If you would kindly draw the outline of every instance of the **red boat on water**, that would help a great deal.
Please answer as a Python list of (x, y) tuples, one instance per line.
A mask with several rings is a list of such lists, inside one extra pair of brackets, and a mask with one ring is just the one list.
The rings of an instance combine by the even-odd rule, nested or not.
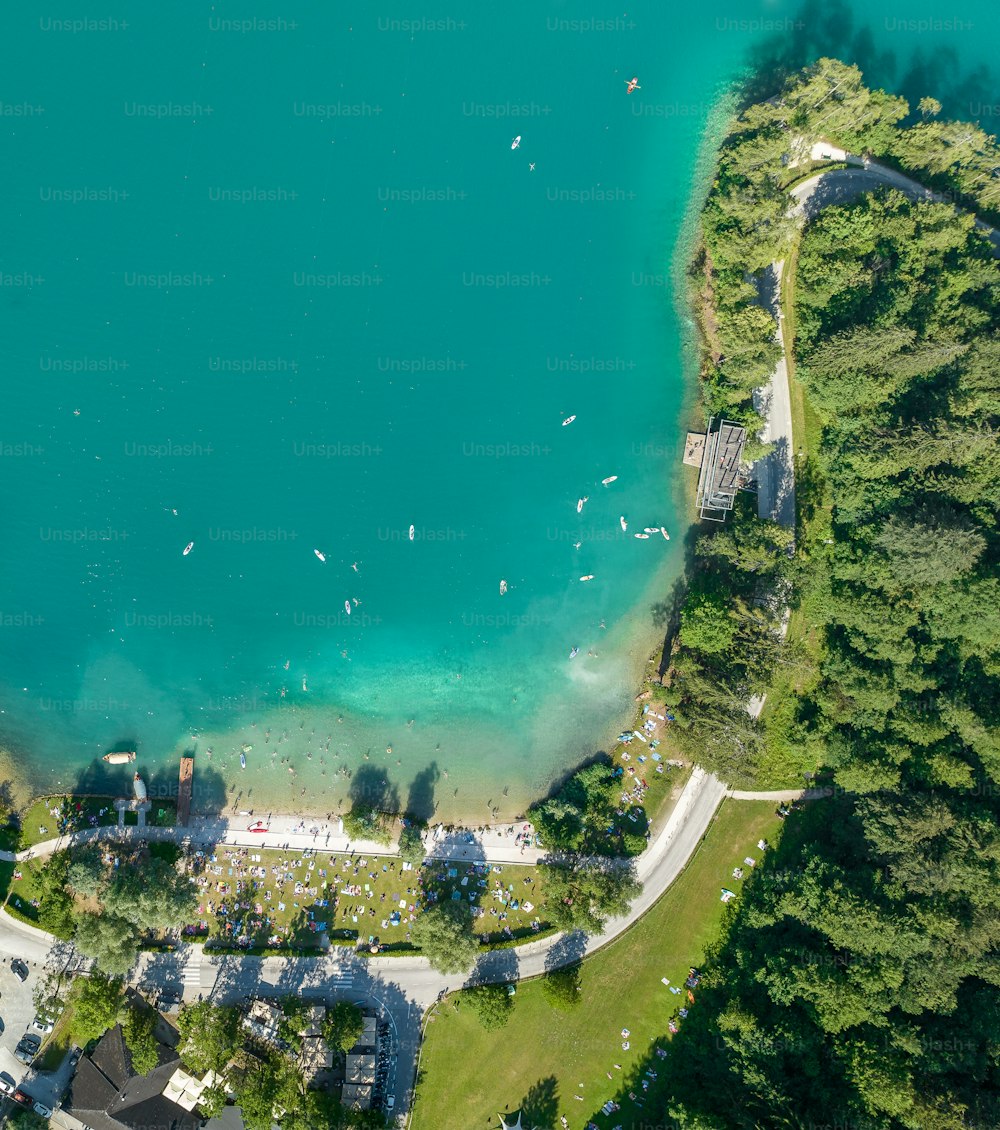
[(627, 89), (627, 93), (631, 94), (633, 92), (638, 89), (641, 89), (637, 77), (634, 77), (630, 80), (626, 80)]

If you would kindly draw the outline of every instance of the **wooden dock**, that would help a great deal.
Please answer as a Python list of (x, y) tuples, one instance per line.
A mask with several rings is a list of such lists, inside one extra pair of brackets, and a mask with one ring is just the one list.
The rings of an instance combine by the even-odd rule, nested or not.
[(190, 756), (182, 756), (180, 765), (179, 784), (177, 807), (177, 822), (179, 826), (187, 826), (189, 822), (191, 806), (193, 786), (194, 758)]

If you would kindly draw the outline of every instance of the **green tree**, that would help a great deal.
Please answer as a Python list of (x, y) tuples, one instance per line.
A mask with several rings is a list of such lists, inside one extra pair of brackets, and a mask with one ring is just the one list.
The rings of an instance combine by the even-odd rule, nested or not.
[(198, 1108), (202, 1118), (207, 1120), (220, 1117), (225, 1109), (227, 1102), (226, 1090), (219, 1086), (213, 1086), (203, 1091), (198, 1104)]
[(130, 866), (119, 869), (103, 895), (103, 903), (107, 911), (133, 924), (137, 929), (150, 930), (178, 926), (190, 921), (196, 912), (197, 896), (190, 879), (164, 860), (152, 858), (140, 866)]
[(542, 979), (542, 994), (552, 1007), (565, 1011), (576, 1007), (580, 1004), (581, 982), (580, 974), (581, 968), (579, 964), (577, 964), (549, 971)]
[(348, 1052), (357, 1042), (364, 1030), (364, 1019), (361, 1010), (349, 1001), (338, 1001), (327, 1009), (323, 1027), (324, 1038), (331, 1047), (342, 1052)]
[(390, 815), (366, 804), (357, 804), (342, 818), (346, 835), (352, 840), (367, 840), (386, 845), (391, 843), (389, 828), (391, 820)]
[(155, 1069), (159, 1062), (158, 1043), (155, 1035), (156, 1021), (155, 1015), (150, 1009), (129, 1007), (125, 1012), (122, 1022), (123, 1034), (136, 1071), (141, 1075), (146, 1075)]
[(84, 955), (93, 959), (103, 973), (112, 976), (124, 975), (133, 966), (138, 956), (138, 944), (133, 923), (106, 912), (98, 914), (86, 913), (78, 916), (73, 942), (77, 949)]
[(178, 1018), (177, 1026), (180, 1034), (179, 1050), (186, 1064), (201, 1075), (210, 1070), (222, 1074), (236, 1052), (242, 1045), (240, 1026), (240, 1015), (237, 1009), (231, 1006), (218, 1006), (207, 1000), (183, 1006)]
[(415, 868), (420, 866), (424, 861), (426, 854), (422, 836), (426, 828), (426, 824), (410, 820), (402, 831), (399, 838), (399, 855), (405, 862), (409, 862)]
[(471, 908), (465, 900), (449, 901), (423, 911), (412, 925), (411, 936), (413, 944), (418, 947), (437, 971), (448, 974), (466, 972), (473, 966), (479, 951), (478, 942), (473, 933)]
[(585, 833), (584, 814), (578, 806), (561, 796), (557, 796), (532, 807), (529, 812), (529, 816), (540, 839), (547, 850), (558, 851), (576, 851), (582, 846)]
[(723, 600), (705, 594), (686, 603), (681, 614), (681, 640), (684, 645), (707, 655), (716, 655), (727, 651), (732, 647), (737, 626)]
[(541, 865), (545, 879), (545, 903), (548, 917), (554, 926), (564, 931), (579, 930), (591, 935), (601, 933), (610, 916), (627, 914), (632, 901), (643, 889), (635, 877), (634, 864), (615, 860), (589, 860), (561, 861), (545, 860)]
[(934, 505), (923, 505), (911, 519), (894, 516), (887, 520), (875, 542), (888, 557), (890, 571), (898, 583), (906, 588), (918, 588), (952, 581), (973, 569), (985, 549), (985, 539), (971, 522), (953, 509)]
[(72, 985), (69, 996), (71, 1008), (69, 1023), (72, 1038), (75, 1043), (82, 1047), (97, 1039), (118, 1022), (125, 1000), (123, 980), (95, 972), (87, 977), (78, 977)]
[(7, 1126), (21, 1130), (45, 1130), (50, 1125), (49, 1120), (37, 1114), (33, 1110), (15, 1107), (7, 1114), (5, 1122)]
[(94, 845), (84, 845), (74, 850), (67, 874), (67, 882), (77, 894), (86, 897), (97, 896), (106, 876), (106, 869), (102, 859), (101, 850)]
[(71, 937), (74, 929), (74, 919), (72, 898), (66, 889), (66, 885), (70, 859), (68, 851), (60, 851), (51, 855), (38, 872), (37, 879), (39, 908), (37, 914), (39, 927), (60, 938), (67, 939)]
[(507, 986), (490, 984), (477, 986), (465, 991), (463, 996), (485, 1030), (490, 1031), (497, 1030), (507, 1024), (513, 1012), (515, 997), (509, 993)]

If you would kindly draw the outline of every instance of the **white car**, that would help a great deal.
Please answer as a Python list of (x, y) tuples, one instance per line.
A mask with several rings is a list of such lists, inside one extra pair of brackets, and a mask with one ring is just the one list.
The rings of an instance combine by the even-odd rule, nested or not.
[(38, 1032), (44, 1034), (52, 1033), (53, 1028), (53, 1024), (48, 1018), (37, 1016), (33, 1019), (32, 1028)]
[(34, 1112), (41, 1117), (47, 1119), (51, 1119), (54, 1111), (40, 1102), (35, 1101), (32, 1108)]
[(7, 1081), (6, 1079), (0, 1078), (0, 1094), (7, 1095), (12, 1094), (16, 1088), (14, 1084)]

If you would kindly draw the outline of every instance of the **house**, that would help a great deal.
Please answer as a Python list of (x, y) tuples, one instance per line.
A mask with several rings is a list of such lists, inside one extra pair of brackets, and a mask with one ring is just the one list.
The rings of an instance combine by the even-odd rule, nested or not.
[(276, 1044), (279, 1039), (279, 1027), (283, 1018), (282, 1012), (279, 1006), (273, 1002), (259, 999), (254, 999), (251, 1003), (246, 1016), (242, 1020), (243, 1027), (262, 1042)]
[(78, 1122), (95, 1130), (197, 1130), (203, 1120), (193, 1111), (197, 1101), (185, 1105), (191, 1090), (172, 1088), (171, 1094), (186, 1101), (180, 1102), (167, 1093), (181, 1065), (177, 1052), (162, 1043), (157, 1043), (158, 1064), (148, 1075), (140, 1075), (136, 1071), (120, 1025), (116, 1025), (103, 1036), (92, 1052), (80, 1058), (62, 1109)]

